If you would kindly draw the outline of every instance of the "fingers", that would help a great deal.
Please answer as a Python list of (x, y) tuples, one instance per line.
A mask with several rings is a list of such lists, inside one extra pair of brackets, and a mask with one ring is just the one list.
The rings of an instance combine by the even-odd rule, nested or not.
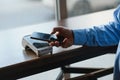
[(61, 44), (57, 41), (53, 42), (48, 43), (50, 44), (48, 45), (53, 46), (59, 47), (60, 45)]
[(65, 38), (62, 43), (57, 42), (59, 41), (51, 42), (49, 44), (50, 46), (54, 46), (59, 47), (60, 46), (64, 48), (67, 48), (68, 46), (68, 42), (67, 44), (68, 40), (69, 39)]
[(65, 38), (62, 43), (57, 42), (59, 41), (51, 42), (48, 44), (51, 46), (55, 46), (57, 47), (62, 46), (60, 47), (66, 48), (71, 46), (71, 42), (70, 44), (68, 38)]
[(55, 34), (58, 38), (61, 36), (63, 37), (62, 42), (60, 41), (61, 42), (57, 41), (52, 42), (48, 43), (52, 46), (60, 47), (58, 46), (60, 46), (64, 48), (70, 47), (73, 43), (73, 37), (72, 30), (66, 29), (62, 27), (55, 27), (51, 33), (51, 34)]
[[(54, 30), (50, 33), (52, 34), (56, 34), (54, 35), (59, 36), (63, 30), (63, 28), (61, 27), (56, 27), (52, 29)], [(50, 47), (51, 46), (55, 46), (57, 47), (61, 46), (60, 42), (59, 41), (55, 41), (53, 42), (49, 42)]]
[(61, 27), (55, 27), (51, 33), (51, 34), (55, 34), (57, 32), (58, 33), (59, 31), (59, 33), (63, 32), (63, 28)]

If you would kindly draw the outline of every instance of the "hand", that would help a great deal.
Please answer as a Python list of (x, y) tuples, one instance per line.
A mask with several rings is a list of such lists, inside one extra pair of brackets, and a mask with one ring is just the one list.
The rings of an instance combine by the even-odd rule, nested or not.
[(58, 46), (60, 46), (64, 48), (71, 47), (69, 46), (73, 45), (73, 34), (72, 30), (67, 29), (62, 27), (55, 27), (52, 32), (51, 34), (56, 34), (56, 36), (60, 36), (64, 37), (64, 38), (61, 44), (60, 43), (59, 41), (50, 42), (49, 45), (54, 46), (60, 47)]

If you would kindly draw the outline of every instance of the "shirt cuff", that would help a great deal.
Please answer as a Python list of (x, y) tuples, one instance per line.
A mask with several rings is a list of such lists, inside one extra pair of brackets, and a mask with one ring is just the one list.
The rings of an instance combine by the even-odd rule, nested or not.
[(73, 30), (74, 40), (74, 45), (84, 45), (86, 43), (87, 39), (86, 34), (86, 30), (84, 29), (76, 29), (78, 30)]

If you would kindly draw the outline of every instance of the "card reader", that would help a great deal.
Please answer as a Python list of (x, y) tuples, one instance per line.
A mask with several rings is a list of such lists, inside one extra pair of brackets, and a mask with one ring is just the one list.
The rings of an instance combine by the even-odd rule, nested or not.
[(22, 44), (25, 49), (29, 49), (33, 50), (36, 54), (37, 55), (39, 56), (51, 53), (51, 55), (53, 50), (52, 46), (49, 46), (49, 43), (47, 41), (37, 40), (31, 38), (30, 35), (25, 35), (27, 36), (24, 36), (22, 40)]

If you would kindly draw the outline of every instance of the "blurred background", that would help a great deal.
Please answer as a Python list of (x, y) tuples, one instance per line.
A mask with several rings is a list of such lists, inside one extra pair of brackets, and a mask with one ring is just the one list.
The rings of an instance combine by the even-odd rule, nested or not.
[[(50, 21), (55, 20), (55, 0), (0, 0), (0, 30), (5, 29), (7, 29), (17, 27), (22, 27), (28, 25), (32, 25)], [(115, 8), (120, 2), (120, 0), (67, 0), (68, 16), (71, 17), (79, 15), (82, 15), (98, 11), (110, 9)]]

